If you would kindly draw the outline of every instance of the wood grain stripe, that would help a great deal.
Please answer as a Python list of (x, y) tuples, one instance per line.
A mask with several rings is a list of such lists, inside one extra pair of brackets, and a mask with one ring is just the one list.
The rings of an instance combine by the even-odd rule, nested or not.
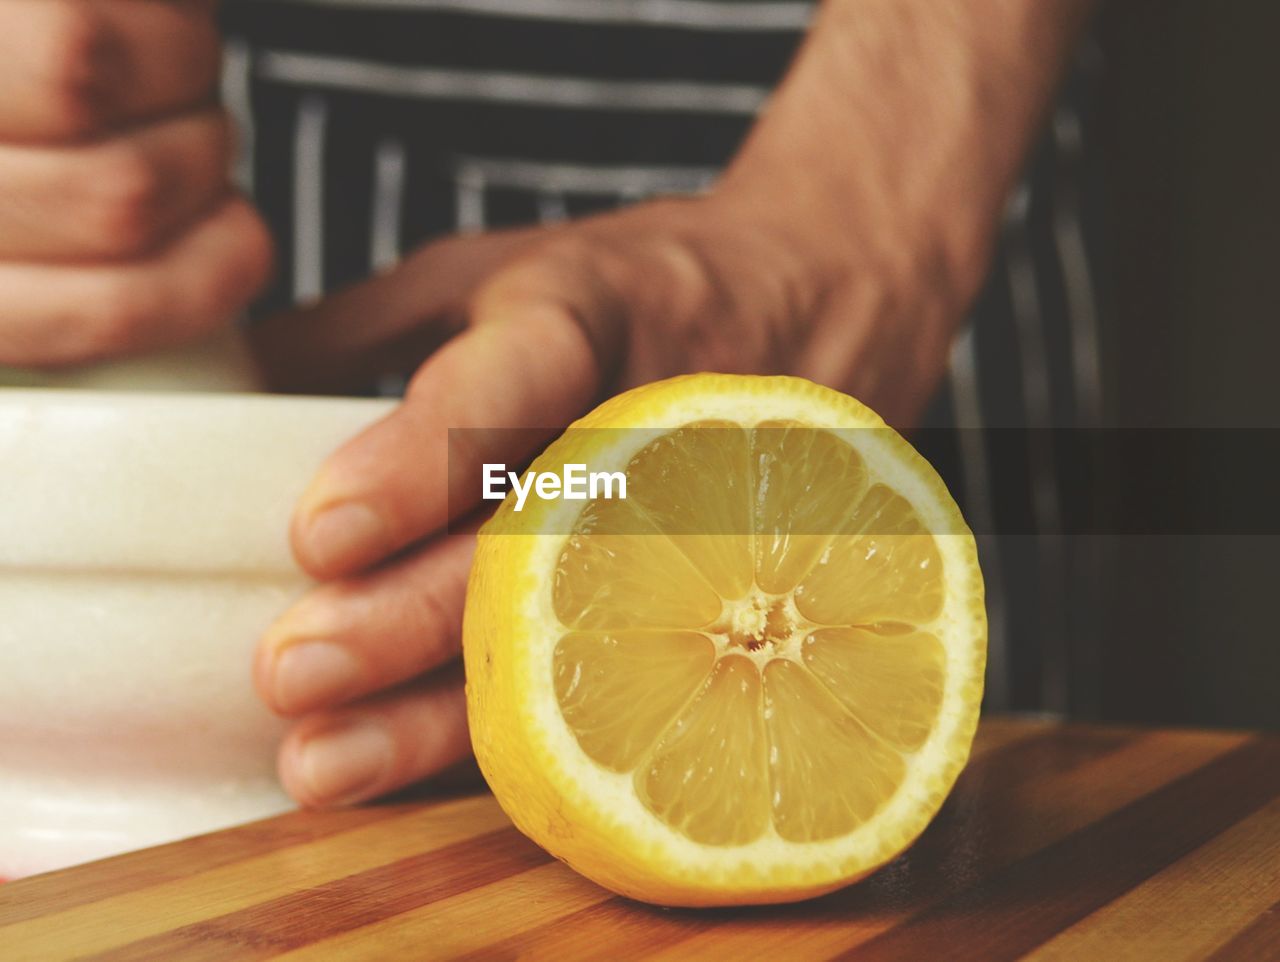
[(6, 898), (0, 901), (0, 926), (67, 909), (131, 890), (162, 884), (287, 847), (307, 843), (416, 810), (420, 806), (400, 805), (317, 812), (293, 812), (271, 819), (157, 847), (129, 853), (76, 867), (74, 871), (23, 879), (6, 890)]
[[(474, 793), (429, 788), (396, 796), (397, 800), (354, 808), (321, 811), (294, 811), (272, 818), (73, 867), (74, 871), (21, 879), (19, 885), (7, 888), (0, 904), (0, 926), (85, 904), (128, 890), (159, 884), (291, 846), (310, 842), (394, 817), (419, 811), (424, 803), (437, 804)], [(1046, 732), (1051, 723), (1034, 717), (998, 716), (985, 720), (974, 741), (973, 756)]]
[(383, 962), (387, 959), (417, 959), (428, 953), (437, 958), (455, 959), (470, 952), (494, 959), (492, 944), (612, 897), (611, 893), (589, 881), (561, 863), (554, 862), (371, 925), (320, 941), (280, 957), (291, 962), (330, 962), (336, 958), (348, 962)]
[(1280, 901), (1277, 901), (1251, 924), (1208, 957), (1207, 962), (1259, 962), (1263, 960), (1273, 960), (1280, 956)]
[(981, 756), (1010, 744), (1047, 733), (1057, 728), (1057, 724), (1041, 717), (1023, 716), (992, 716), (983, 718), (976, 733), (970, 756), (970, 764)]
[(1243, 737), (1219, 734), (1126, 736), (1119, 742), (1099, 741), (1094, 729), (1072, 727), (1061, 731), (1047, 743), (1028, 743), (1023, 751), (1003, 753), (990, 767), (967, 771), (948, 805), (914, 847), (866, 881), (814, 902), (746, 914), (729, 927), (712, 928), (655, 956), (661, 960), (707, 959), (770, 960), (783, 956), (825, 958), (862, 943), (892, 928), (921, 908), (975, 884), (1006, 865), (1064, 837), (1241, 744)]
[(178, 927), (214, 917), (398, 860), (410, 849), (425, 852), (508, 826), (509, 822), (487, 794), (417, 810), (311, 843), (273, 851), (176, 880), (133, 890), (0, 928), (0, 945), (6, 945), (7, 961), (29, 957), (42, 962), (110, 949)]
[[(980, 755), (967, 767), (945, 807), (914, 847), (870, 881), (821, 899), (795, 905), (750, 910), (701, 912), (654, 909), (617, 897), (494, 945), (491, 949), (499, 958), (518, 952), (522, 959), (563, 959), (590, 958), (593, 946), (613, 943), (630, 945), (638, 938), (637, 953), (661, 955), (668, 948), (674, 958), (687, 958), (698, 949), (692, 938), (703, 935), (709, 958), (738, 958), (741, 953), (762, 952), (770, 944), (773, 958), (804, 936), (808, 922), (855, 913), (863, 938), (876, 933), (892, 922), (884, 918), (866, 928), (866, 899), (872, 889), (891, 903), (917, 898), (919, 883), (929, 874), (948, 873), (955, 878), (966, 878), (970, 870), (950, 864), (955, 854), (971, 851), (976, 820), (995, 819), (994, 824), (1009, 823), (1010, 799), (1028, 791), (1035, 782), (1057, 775), (1066, 776), (1079, 767), (1117, 751), (1138, 740), (1128, 732), (1074, 726), (1015, 741)], [(752, 917), (765, 920), (729, 948), (723, 944), (723, 921), (750, 926)], [(921, 877), (901, 885), (900, 869), (913, 873)], [(979, 836), (990, 830), (978, 824)], [(478, 960), (487, 956), (483, 951), (473, 957)]]
[(908, 957), (987, 960), (1016, 959), (1254, 812), (1280, 793), (1280, 738), (1257, 738), (1111, 815), (1013, 865), (981, 883), (922, 912), (840, 958), (867, 962)]
[(485, 962), (496, 959), (519, 959), (523, 962), (586, 960), (599, 958), (602, 946), (626, 946), (628, 957), (649, 959), (659, 950), (673, 946), (688, 936), (705, 931), (734, 916), (718, 910), (665, 909), (614, 896), (605, 901), (463, 956), (456, 962)]
[(614, 896), (570, 871), (518, 834), (488, 794), (418, 800), (349, 811), (299, 813), (0, 887), (0, 961), (54, 962), (64, 958), (197, 960), (287, 958), (295, 962), (421, 958), (523, 959), (632, 958), (687, 960), (946, 958), (1106, 959), (1280, 960), (1280, 736), (1126, 729), (996, 718), (983, 721), (970, 764), (937, 819), (912, 848), (866, 881), (818, 900), (793, 905), (709, 911), (655, 909)]
[[(441, 904), (431, 904), (331, 938), (317, 937), (315, 944), (291, 953), (292, 957), (325, 959), (332, 952), (340, 952), (342, 957), (384, 958), (387, 943), (401, 944), (407, 952), (420, 947), (423, 927), (434, 933), (431, 943), (440, 953), (452, 957), (467, 951), (488, 951), (494, 940), (516, 936), (529, 929), (611, 898), (611, 894), (558, 864), (548, 865), (454, 897)], [(1001, 718), (984, 729), (975, 743), (975, 756), (1044, 733), (1045, 723)], [(496, 904), (512, 907), (496, 919), (492, 908)], [(560, 898), (548, 898), (547, 886), (564, 895)], [(532, 902), (527, 899), (534, 894), (542, 896)]]
[[(1112, 962), (1135, 962), (1155, 958), (1167, 962), (1203, 958), (1261, 915), (1280, 895), (1280, 799), (1277, 799), (1118, 899), (1086, 917), (1027, 956), (1035, 962), (1071, 962), (1078, 959), (1105, 958)], [(1280, 939), (1272, 947), (1280, 955)], [(1211, 912), (1202, 911), (1206, 905), (1214, 907)]]
[(228, 914), (189, 925), (88, 957), (96, 962), (169, 962), (174, 959), (197, 962), (232, 959), (253, 962), (435, 902), (449, 895), (470, 890), (548, 862), (551, 857), (510, 827), (400, 860)]

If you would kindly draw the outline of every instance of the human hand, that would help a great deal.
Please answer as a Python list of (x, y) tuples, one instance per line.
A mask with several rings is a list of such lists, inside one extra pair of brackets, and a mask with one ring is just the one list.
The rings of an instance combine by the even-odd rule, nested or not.
[(256, 672), (260, 693), (279, 714), (298, 719), (281, 752), (281, 774), (292, 795), (311, 805), (358, 801), (434, 774), (469, 754), (458, 657), (463, 596), (475, 537), (440, 532), (475, 504), (481, 462), (523, 463), (532, 451), (504, 446), (536, 438), (536, 432), (450, 434), (449, 428), (562, 428), (605, 394), (660, 377), (696, 370), (798, 373), (851, 391), (902, 423), (914, 416), (942, 369), (949, 336), (968, 293), (938, 282), (941, 273), (915, 263), (911, 244), (872, 246), (810, 220), (805, 232), (761, 220), (763, 209), (732, 192), (692, 200), (660, 201), (553, 230), (453, 238), (425, 248), (391, 273), (264, 326), (257, 339), (276, 381), (301, 390), (317, 390), (353, 372), (371, 372), (400, 350), (423, 350), (450, 337), (418, 370), (402, 407), (336, 453), (307, 491), (292, 526), (296, 556), (322, 582), (271, 629), (260, 646)]
[(270, 629), (259, 646), (254, 674), (262, 696), (278, 713), (297, 720), (281, 749), (280, 772), (287, 789), (305, 805), (345, 804), (376, 796), (438, 772), (469, 755), (459, 654), (463, 595), (475, 538), (443, 532), (476, 505), (480, 464), (526, 462), (537, 433), (450, 429), (541, 428), (557, 432), (611, 392), (688, 370), (798, 374), (852, 393), (897, 425), (910, 424), (938, 380), (957, 321), (979, 286), (1003, 200), (1087, 0), (999, 0), (1005, 16), (992, 22), (985, 4), (949, 6), (899, 0), (846, 0), (826, 5), (800, 61), (720, 185), (704, 198), (655, 201), (557, 228), (449, 238), (415, 253), (392, 272), (269, 323), (256, 333), (260, 359), (278, 386), (306, 392), (354, 385), (379, 370), (406, 369), (425, 356), (402, 406), (332, 455), (296, 508), (291, 537), (300, 565), (322, 582)]
[(213, 102), (220, 61), (219, 39), (209, 0), (0, 0), (0, 291), (0, 365), (53, 367), (168, 345), (198, 336), (233, 316), (264, 284), (272, 262), (269, 236), (251, 208), (232, 193), (227, 177), (231, 138), (227, 115)]

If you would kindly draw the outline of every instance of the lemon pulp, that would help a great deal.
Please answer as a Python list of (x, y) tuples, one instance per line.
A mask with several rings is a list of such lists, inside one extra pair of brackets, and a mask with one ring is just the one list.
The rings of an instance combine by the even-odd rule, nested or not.
[(935, 541), (907, 500), (871, 475), (858, 451), (835, 433), (781, 420), (748, 427), (704, 420), (665, 433), (635, 454), (627, 468), (631, 495), (626, 501), (588, 503), (559, 555), (553, 582), (554, 610), (563, 632), (553, 651), (554, 690), (561, 714), (585, 754), (604, 769), (629, 775), (637, 797), (651, 814), (697, 844), (740, 846), (772, 833), (790, 842), (813, 842), (845, 835), (874, 816), (902, 785), (910, 758), (931, 733), (943, 701), (947, 652), (929, 626), (943, 612), (943, 562)]
[(764, 904), (810, 897), (850, 883), (889, 861), (916, 838), (940, 808), (968, 756), (981, 701), (986, 635), (982, 580), (972, 536), (940, 478), (909, 444), (853, 398), (797, 378), (697, 374), (652, 383), (611, 398), (575, 424), (535, 460), (529, 471), (561, 473), (569, 464), (628, 475), (627, 500), (530, 500), (520, 512), (509, 497), (480, 532), (469, 583), (463, 629), (470, 731), (477, 760), (498, 801), (520, 830), (578, 871), (618, 893), (664, 905)]

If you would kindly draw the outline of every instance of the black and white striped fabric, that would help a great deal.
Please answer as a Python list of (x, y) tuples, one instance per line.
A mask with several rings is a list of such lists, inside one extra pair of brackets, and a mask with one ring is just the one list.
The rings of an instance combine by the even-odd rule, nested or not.
[[(391, 265), (404, 252), (441, 234), (568, 218), (660, 195), (705, 190), (733, 154), (798, 47), (814, 8), (807, 0), (228, 0), (222, 14), (227, 36), (224, 97), (242, 127), (239, 177), (272, 226), (280, 251), (279, 277), (258, 308), (260, 314), (317, 296)], [(1088, 576), (1097, 566), (1082, 564), (1062, 518), (1070, 508), (1047, 432), (1031, 431), (1024, 459), (992, 458), (989, 429), (1094, 424), (1101, 409), (1098, 320), (1091, 262), (1087, 104), (1097, 56), (1087, 47), (1008, 211), (1000, 254), (972, 322), (956, 343), (950, 375), (929, 416), (929, 424), (960, 426), (934, 456), (979, 533), (992, 615), (988, 701), (998, 707), (1090, 711), (1090, 686), (1070, 683), (1089, 674)]]

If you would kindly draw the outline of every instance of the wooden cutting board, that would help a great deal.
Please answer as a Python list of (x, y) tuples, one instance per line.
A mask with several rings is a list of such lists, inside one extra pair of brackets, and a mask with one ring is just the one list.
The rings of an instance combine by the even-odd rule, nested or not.
[(911, 850), (863, 883), (814, 901), (791, 906), (709, 911), (657, 909), (611, 895), (556, 862), (514, 830), (486, 792), (440, 795), (347, 811), (293, 813), (251, 825), (0, 886), (0, 958), (8, 962), (78, 958), (141, 960), (289, 959), (326, 960), (471, 958), (628, 959), (1007, 959), (1280, 959), (1280, 735), (1130, 729), (996, 718), (984, 720), (970, 765), (938, 818)]

